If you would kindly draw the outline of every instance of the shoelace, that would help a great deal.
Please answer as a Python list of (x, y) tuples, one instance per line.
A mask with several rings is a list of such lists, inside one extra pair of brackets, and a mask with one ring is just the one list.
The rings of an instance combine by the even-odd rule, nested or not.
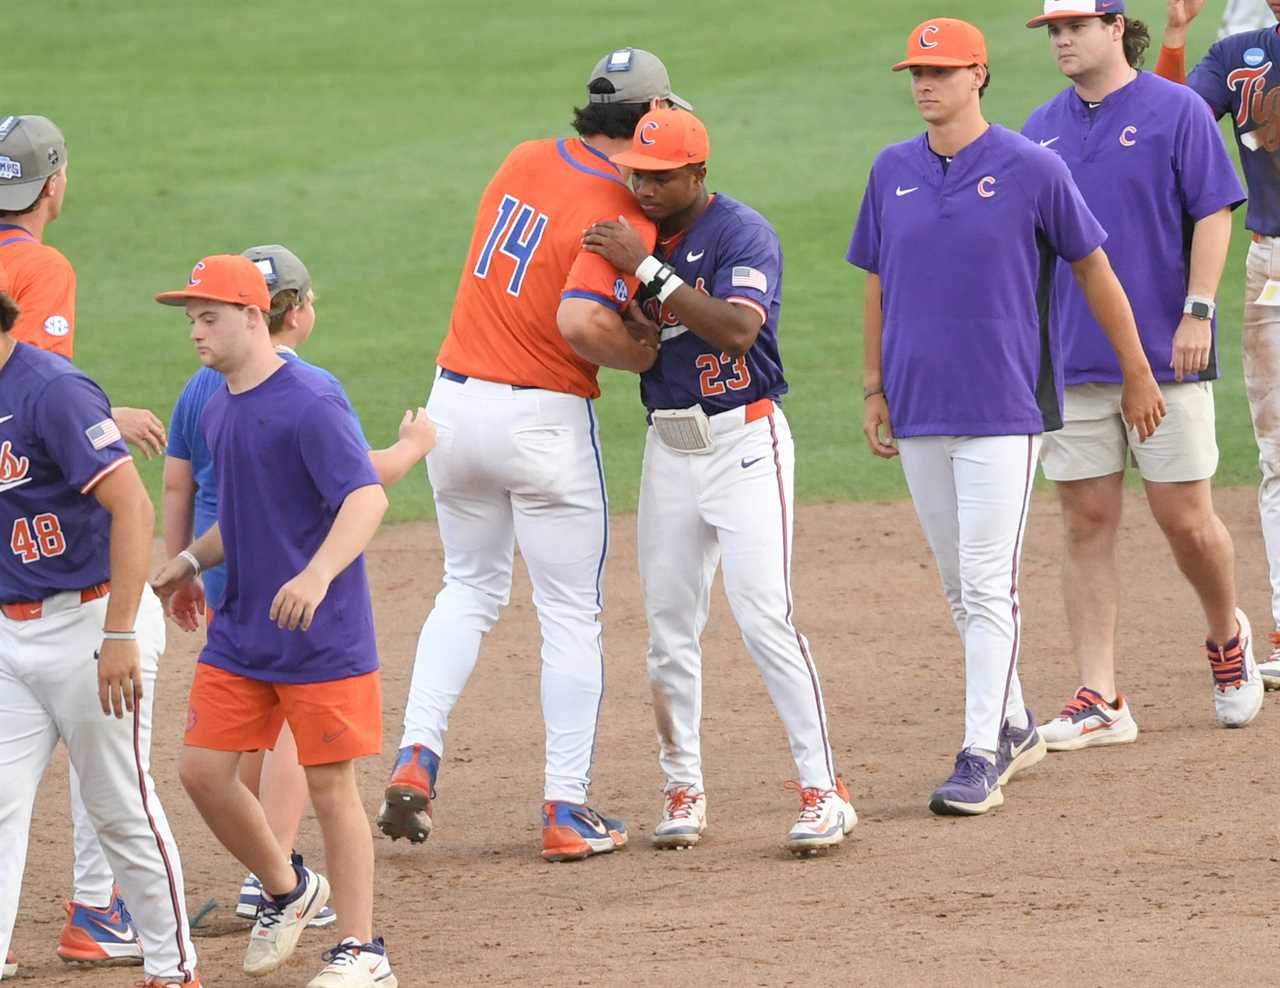
[(965, 749), (957, 757), (952, 778), (964, 784), (981, 782), (985, 783), (987, 779), (987, 768), (990, 764), (986, 759)]
[(799, 781), (794, 779), (785, 781), (783, 786), (784, 790), (799, 792), (801, 802), (800, 822), (814, 822), (820, 819), (825, 808), (825, 803), (828, 798), (836, 794), (836, 790), (832, 789), (823, 790), (817, 787), (803, 787)]
[(1100, 706), (1105, 702), (1100, 694), (1086, 687), (1081, 687), (1076, 693), (1072, 699), (1067, 702), (1060, 712), (1059, 717), (1069, 719), (1073, 718), (1077, 714), (1096, 704)]
[(257, 922), (261, 927), (268, 928), (273, 927), (281, 922), (284, 914), (284, 906), (278, 903), (273, 896), (269, 895), (264, 889), (261, 899), (258, 913)]
[(667, 816), (673, 819), (686, 819), (690, 817), (698, 800), (704, 795), (700, 792), (694, 792), (689, 786), (672, 790), (667, 793), (667, 803), (666, 808)]
[(1236, 637), (1234, 646), (1228, 650), (1221, 646), (1210, 647), (1208, 656), (1217, 689), (1224, 690), (1234, 687), (1238, 688), (1242, 686), (1244, 669), (1243, 650), (1239, 637)]
[(353, 966), (357, 963), (363, 944), (342, 942), (335, 947), (325, 952), (322, 959), (331, 966), (338, 967), (346, 967)]

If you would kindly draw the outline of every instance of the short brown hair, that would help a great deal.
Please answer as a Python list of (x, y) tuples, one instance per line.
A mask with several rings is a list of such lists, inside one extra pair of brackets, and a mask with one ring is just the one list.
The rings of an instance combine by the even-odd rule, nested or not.
[(300, 295), (297, 289), (288, 288), (281, 291), (271, 297), (271, 313), (268, 313), (268, 326), (270, 335), (275, 335), (283, 330), (285, 318), (290, 310), (299, 307), (305, 301)]
[(9, 333), (16, 323), (20, 314), (20, 310), (15, 300), (7, 293), (0, 291), (0, 332)]

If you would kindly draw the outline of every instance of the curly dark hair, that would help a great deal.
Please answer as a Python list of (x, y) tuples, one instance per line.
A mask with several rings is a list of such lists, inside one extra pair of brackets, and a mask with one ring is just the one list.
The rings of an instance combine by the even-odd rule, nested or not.
[(13, 297), (0, 290), (0, 332), (8, 333), (14, 326), (20, 314), (19, 308)]
[[(581, 136), (599, 135), (612, 138), (623, 139), (631, 138), (639, 121), (649, 110), (649, 102), (633, 102), (602, 103), (588, 102), (585, 107), (575, 108), (572, 124), (576, 132)], [(601, 77), (592, 81), (588, 88), (590, 94), (605, 95), (615, 92), (614, 85), (606, 78)]]
[[(1145, 23), (1137, 19), (1130, 19), (1126, 17), (1122, 42), (1125, 57), (1129, 65), (1135, 69), (1142, 65), (1145, 54), (1151, 43), (1150, 31)], [(1119, 14), (1104, 14), (1101, 19), (1104, 24), (1109, 25), (1114, 24)]]
[(979, 90), (979, 96), (980, 100), (984, 96), (991, 81), (991, 71), (988, 65), (983, 67), (986, 68), (986, 77)]

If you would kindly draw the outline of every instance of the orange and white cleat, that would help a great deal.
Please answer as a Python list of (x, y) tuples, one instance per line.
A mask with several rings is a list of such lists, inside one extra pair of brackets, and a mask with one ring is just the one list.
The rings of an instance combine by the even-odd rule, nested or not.
[(586, 805), (560, 801), (549, 801), (543, 805), (543, 858), (552, 862), (580, 860), (596, 854), (608, 853), (625, 846), (628, 838), (626, 828), (622, 821), (600, 815)]
[(789, 833), (786, 842), (788, 849), (797, 856), (815, 855), (821, 850), (836, 846), (852, 831), (858, 820), (848, 792), (841, 779), (837, 778), (835, 788), (804, 787), (797, 780), (789, 780), (783, 787), (798, 792), (802, 801), (799, 817)]

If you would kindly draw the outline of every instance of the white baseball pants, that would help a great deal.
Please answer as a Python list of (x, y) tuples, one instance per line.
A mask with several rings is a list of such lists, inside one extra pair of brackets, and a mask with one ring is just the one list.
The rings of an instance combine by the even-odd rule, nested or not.
[(607, 499), (593, 402), (581, 397), (538, 389), (521, 389), (471, 378), (462, 383), (437, 377), (426, 408), (437, 428), (438, 444), (426, 459), (444, 551), (444, 584), (423, 627), (418, 643), (401, 747), (418, 743), (443, 756), (448, 718), (476, 664), (482, 638), (493, 626), (510, 595), (514, 546), (518, 544), (529, 573), (542, 634), (541, 699), (545, 730), (545, 799), (586, 802), (604, 672), (601, 617), (603, 598), (602, 578), (608, 543)]
[(792, 624), (791, 561), (792, 556), (794, 443), (780, 407), (769, 417), (744, 424), (743, 408), (711, 417), (714, 446), (710, 454), (685, 454), (668, 449), (650, 427), (646, 442), (637, 521), (639, 566), (650, 638), (648, 662), (659, 745), (659, 760), (669, 786), (703, 787), (700, 730), (702, 702), (701, 635), (708, 617), (711, 590), (718, 564), (723, 563), (725, 592), (747, 649), (759, 670), (784, 726), (802, 786), (834, 789), (835, 777), (822, 692), (808, 643)]
[(136, 622), (144, 683), (144, 699), (123, 720), (101, 713), (94, 653), (100, 642), (108, 597), (81, 604), (78, 592), (58, 594), (44, 602), (44, 617), (18, 622), (0, 615), (0, 761), (5, 785), (0, 786), (0, 954), (7, 952), (15, 922), (36, 789), (59, 739), (66, 742), (89, 821), (130, 910), (143, 946), (146, 974), (179, 979), (196, 971), (196, 953), (189, 934), (180, 857), (149, 771), (149, 741), (159, 659), (166, 639), (160, 601), (146, 588)]
[(902, 465), (915, 508), (937, 563), (946, 597), (965, 648), (965, 735), (963, 745), (995, 752), (1006, 711), (1022, 710), (1024, 703), (1016, 668), (1021, 626), (1017, 573), (1041, 437), (1024, 435), (987, 437), (932, 436), (898, 439)]
[(1273, 626), (1280, 630), (1280, 307), (1254, 304), (1268, 280), (1280, 280), (1280, 238), (1263, 238), (1251, 244), (1247, 257), (1242, 332), (1244, 379), (1258, 449), (1261, 480), (1258, 499), (1261, 523), (1270, 574)]

